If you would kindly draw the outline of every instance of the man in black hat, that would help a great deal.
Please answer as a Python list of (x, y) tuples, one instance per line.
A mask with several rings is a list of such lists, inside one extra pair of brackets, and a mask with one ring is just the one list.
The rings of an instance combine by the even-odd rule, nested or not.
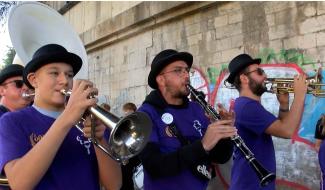
[[(23, 74), (23, 79), (28, 86), (35, 89), (35, 96), (33, 105), (15, 112), (11, 112), (2, 116), (0, 120), (0, 171), (5, 173), (12, 189), (100, 189), (100, 183), (107, 189), (119, 189), (121, 185), (121, 170), (119, 164), (98, 148), (92, 145), (89, 139), (90, 135), (90, 121), (87, 117), (83, 129), (84, 133), (81, 133), (75, 126), (89, 107), (96, 105), (97, 99), (90, 95), (97, 94), (97, 90), (90, 81), (84, 80), (77, 80), (73, 81), (73, 77), (80, 69), (82, 65), (82, 60), (78, 55), (69, 52), (62, 46), (55, 44), (48, 44), (38, 49), (34, 54), (32, 60), (25, 66)], [(104, 146), (107, 145), (104, 134), (106, 127), (95, 120), (96, 130), (96, 140)], [(71, 90), (71, 95), (66, 103), (66, 97), (62, 94), (62, 90)]]
[[(151, 70), (148, 77), (148, 83), (150, 87), (154, 89), (146, 98), (139, 110), (147, 113), (152, 118), (153, 127), (149, 142), (140, 155), (141, 160), (144, 168), (144, 189), (157, 190), (178, 190), (182, 189), (191, 190), (201, 190), (206, 189), (209, 180), (212, 176), (211, 162), (224, 163), (232, 156), (232, 144), (228, 138), (236, 134), (236, 130), (233, 124), (234, 120), (232, 118), (211, 123), (198, 103), (189, 101), (188, 97), (189, 93), (187, 86), (190, 82), (190, 71), (193, 61), (192, 55), (186, 52), (180, 52), (170, 49), (163, 51), (156, 55), (151, 65)], [(223, 116), (229, 116), (226, 112)]]
[[(295, 130), (299, 127), (304, 107), (305, 94), (307, 93), (306, 75), (295, 76), (294, 81), (294, 100), (289, 111), (289, 98), (288, 93), (277, 94), (280, 105), (278, 119), (261, 105), (261, 96), (267, 90), (265, 82), (267, 77), (264, 71), (260, 66), (261, 59), (252, 59), (248, 54), (241, 54), (234, 58), (230, 63), (228, 67), (230, 73), (226, 81), (234, 86), (239, 92), (240, 96), (235, 100), (234, 109), (236, 117), (235, 122), (239, 134), (259, 162), (269, 171), (276, 173), (275, 153), (271, 136), (283, 138), (291, 138)], [(260, 182), (253, 170), (239, 150), (235, 150), (231, 178), (230, 190), (237, 190), (247, 189), (252, 190), (263, 189), (275, 190), (275, 183), (274, 181), (264, 188), (260, 187)]]
[(25, 98), (21, 95), (24, 93), (28, 93), (30, 92), (29, 88), (25, 85), (22, 79), (22, 76), (24, 67), (20, 65), (16, 64), (11, 64), (2, 69), (0, 73), (0, 94), (1, 98), (0, 103), (0, 117), (5, 113), (10, 111), (14, 111), (18, 110), (27, 106), (31, 103), (32, 99), (28, 98)]

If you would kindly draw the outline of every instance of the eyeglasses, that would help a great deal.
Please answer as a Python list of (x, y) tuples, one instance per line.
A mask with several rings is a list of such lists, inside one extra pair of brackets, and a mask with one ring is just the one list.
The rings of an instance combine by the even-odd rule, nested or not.
[(258, 75), (262, 75), (266, 73), (265, 72), (263, 69), (259, 68), (255, 69), (257, 70), (250, 71), (243, 74), (247, 75), (251, 73), (256, 72), (257, 72)]
[(12, 80), (14, 81), (10, 81), (2, 84), (3, 86), (11, 83), (15, 83), (16, 88), (22, 88), (24, 84), (23, 80)]
[(174, 73), (179, 76), (181, 76), (183, 74), (190, 74), (188, 75), (193, 76), (194, 74), (194, 70), (193, 70), (188, 67), (178, 67), (173, 70), (164, 72), (159, 75), (161, 75), (169, 73)]

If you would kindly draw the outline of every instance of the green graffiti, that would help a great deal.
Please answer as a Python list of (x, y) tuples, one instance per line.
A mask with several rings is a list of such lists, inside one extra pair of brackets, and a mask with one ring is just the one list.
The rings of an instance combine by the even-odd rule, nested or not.
[(215, 85), (216, 81), (216, 79), (220, 76), (221, 72), (228, 68), (228, 65), (227, 64), (223, 64), (222, 63), (221, 68), (212, 67), (208, 67), (207, 70), (209, 82), (209, 84), (211, 84)]
[(299, 49), (282, 49), (278, 52), (275, 52), (273, 49), (269, 48), (263, 48), (265, 49), (261, 49), (257, 57), (260, 58), (262, 63), (295, 63), (301, 67), (303, 67), (307, 65), (312, 65), (315, 69), (315, 61), (311, 58), (305, 55), (303, 50)]
[(209, 82), (209, 84), (215, 84), (217, 76), (219, 75), (219, 69), (218, 69), (214, 67), (208, 67), (207, 70)]

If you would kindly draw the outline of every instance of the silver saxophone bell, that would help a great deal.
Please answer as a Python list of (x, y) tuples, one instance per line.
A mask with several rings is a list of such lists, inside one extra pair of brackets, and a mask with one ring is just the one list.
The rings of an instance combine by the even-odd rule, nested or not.
[[(126, 116), (121, 119), (113, 114), (105, 110), (99, 106), (95, 105), (87, 109), (87, 111), (101, 121), (110, 131), (110, 137), (108, 141), (108, 148), (100, 144), (95, 137), (95, 126), (91, 126), (91, 136), (90, 140), (99, 148), (115, 160), (122, 163), (122, 164), (126, 164), (129, 159), (135, 156), (140, 153), (147, 143), (152, 129), (152, 123), (149, 117), (146, 113), (142, 112), (135, 112)], [(61, 93), (65, 95), (66, 97), (71, 95), (71, 91), (61, 90)], [(79, 126), (75, 126), (80, 130), (82, 130)]]

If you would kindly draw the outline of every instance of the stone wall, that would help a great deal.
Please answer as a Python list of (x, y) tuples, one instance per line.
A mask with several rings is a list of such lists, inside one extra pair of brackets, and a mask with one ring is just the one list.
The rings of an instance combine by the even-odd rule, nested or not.
[[(219, 100), (225, 100), (219, 95), (226, 90), (220, 85), (227, 74), (227, 65), (234, 56), (244, 52), (250, 54), (254, 57), (260, 57), (267, 68), (274, 67), (278, 69), (270, 70), (270, 75), (283, 71), (286, 77), (290, 71), (313, 74), (318, 67), (322, 66), (325, 59), (325, 2), (149, 2), (145, 2), (81, 2), (73, 7), (64, 15), (74, 27), (82, 39), (88, 52), (89, 62), (89, 79), (95, 83), (101, 93), (107, 97), (115, 113), (121, 114), (121, 107), (125, 102), (130, 101), (140, 105), (151, 89), (147, 85), (147, 78), (153, 57), (163, 49), (172, 48), (182, 51), (188, 51), (194, 55), (194, 66), (197, 71), (196, 78), (190, 79), (200, 85), (195, 86), (207, 92), (210, 103), (214, 105)], [(274, 138), (277, 160), (277, 189), (319, 189), (319, 170), (316, 153), (313, 148), (313, 142), (312, 135), (317, 118), (325, 108), (313, 109), (320, 103), (320, 99), (312, 98), (306, 107), (312, 113), (304, 113), (303, 123), (308, 120), (295, 135), (292, 141)], [(227, 166), (222, 166), (220, 175), (217, 179), (213, 187), (225, 188), (228, 186), (230, 162)], [(265, 99), (266, 103), (271, 103), (270, 109), (276, 108), (276, 98)], [(223, 103), (229, 106), (231, 100), (227, 99)], [(308, 133), (301, 133), (304, 129)]]

